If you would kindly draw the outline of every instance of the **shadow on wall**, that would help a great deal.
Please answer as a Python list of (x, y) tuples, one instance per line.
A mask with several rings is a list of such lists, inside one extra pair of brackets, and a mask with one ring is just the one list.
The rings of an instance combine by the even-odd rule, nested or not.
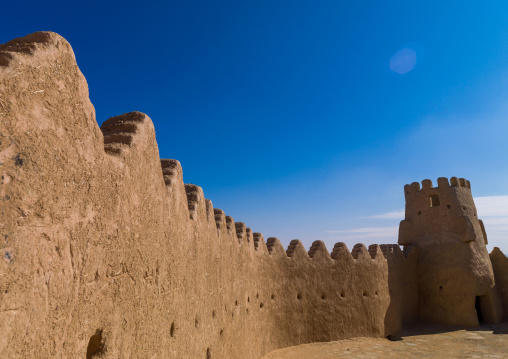
[(494, 334), (508, 334), (508, 328), (507, 323), (495, 324), (483, 324), (477, 327), (455, 326), (453, 327), (417, 321), (411, 324), (405, 325), (400, 334), (404, 337), (409, 337), (423, 335), (427, 335), (448, 333), (452, 331), (457, 331), (461, 330), (472, 331), (476, 332), (481, 331), (491, 332)]
[(96, 359), (101, 357), (104, 352), (104, 350), (105, 345), (102, 335), (102, 330), (98, 328), (94, 335), (92, 335), (87, 346), (86, 359)]
[(390, 296), (390, 302), (385, 317), (385, 336), (388, 338), (398, 338), (402, 329), (406, 324), (410, 324), (415, 322), (417, 317), (418, 303), (418, 286), (414, 279), (416, 275), (416, 262), (417, 252), (414, 250), (403, 253), (398, 245), (381, 245), (381, 248), (387, 260), (388, 266), (388, 284)]

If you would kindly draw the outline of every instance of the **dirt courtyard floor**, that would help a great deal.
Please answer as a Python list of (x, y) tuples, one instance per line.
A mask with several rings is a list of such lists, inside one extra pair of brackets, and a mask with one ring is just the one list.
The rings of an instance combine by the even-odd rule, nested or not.
[(404, 330), (399, 341), (391, 341), (387, 339), (373, 338), (361, 338), (325, 343), (319, 343), (307, 344), (275, 351), (268, 354), (263, 359), (302, 359), (357, 358), (367, 359), (382, 358), (508, 358), (508, 325), (483, 326), (472, 329), (446, 329), (438, 327), (430, 327)]

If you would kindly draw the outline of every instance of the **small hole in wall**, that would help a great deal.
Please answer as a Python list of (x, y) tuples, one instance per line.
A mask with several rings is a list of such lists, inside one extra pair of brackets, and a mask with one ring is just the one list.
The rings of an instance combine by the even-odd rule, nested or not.
[(375, 295), (378, 296), (378, 291), (375, 291)]
[(467, 210), (468, 209), (464, 206), (463, 205), (463, 210)]
[(212, 318), (215, 318), (216, 317), (216, 313), (214, 309), (212, 312)]
[(322, 294), (321, 299), (324, 300), (325, 300), (326, 297), (325, 294)]
[(206, 353), (206, 359), (211, 359), (211, 352), (210, 348), (207, 348)]
[(195, 319), (195, 328), (198, 328), (199, 324), (199, 321), (197, 317)]
[(222, 328), (219, 333), (219, 334), (222, 338), (224, 330)]
[(233, 319), (234, 317), (234, 313), (232, 311), (231, 316)]
[(271, 296), (272, 301), (273, 300), (275, 299), (275, 295), (273, 293)]
[(170, 330), (170, 336), (173, 337), (174, 337), (176, 329), (174, 321), (171, 325)]
[(250, 297), (248, 297), (247, 301), (250, 302)]
[(297, 295), (297, 299), (300, 300), (302, 299), (302, 296), (299, 292)]
[(345, 297), (345, 293), (343, 292), (342, 291), (340, 295), (343, 299)]
[(450, 209), (452, 207), (449, 205), (447, 205), (447, 208)]
[(438, 288), (441, 290), (444, 288), (441, 286)]
[(259, 293), (257, 293), (256, 296), (257, 299), (259, 299)]
[(239, 305), (238, 300), (235, 301), (235, 302), (236, 307), (237, 306)]
[(227, 305), (224, 306), (224, 311), (227, 312)]
[(246, 314), (249, 314), (249, 310), (250, 309), (246, 308)]
[(423, 213), (420, 211), (418, 211), (418, 215), (421, 215)]
[(260, 308), (261, 310), (264, 306), (264, 303), (261, 302), (260, 304)]
[(366, 292), (363, 292), (363, 296), (366, 297), (367, 296)]
[(102, 337), (102, 329), (97, 329), (95, 333), (95, 334), (90, 337), (87, 349), (86, 358), (87, 359), (92, 359), (101, 357), (104, 352), (104, 341)]

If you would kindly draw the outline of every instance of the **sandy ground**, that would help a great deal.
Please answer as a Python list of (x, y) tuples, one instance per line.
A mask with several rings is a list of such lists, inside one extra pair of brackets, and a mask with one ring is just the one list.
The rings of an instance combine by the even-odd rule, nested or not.
[(325, 343), (319, 343), (307, 344), (275, 351), (268, 354), (262, 359), (306, 359), (317, 358), (321, 359), (338, 358), (360, 358), (364, 359), (383, 358), (508, 358), (508, 325), (501, 325), (497, 326), (483, 326), (475, 329), (447, 330), (438, 327), (418, 329), (409, 329), (402, 333), (402, 340), (390, 341), (386, 339), (366, 338), (361, 338)]

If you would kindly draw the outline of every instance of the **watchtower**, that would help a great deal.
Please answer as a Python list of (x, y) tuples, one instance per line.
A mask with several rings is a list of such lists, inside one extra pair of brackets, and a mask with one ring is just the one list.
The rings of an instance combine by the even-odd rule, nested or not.
[(493, 270), (486, 247), (487, 237), (483, 223), (478, 217), (472, 195), (470, 182), (466, 179), (453, 177), (449, 180), (441, 176), (438, 180), (438, 186), (434, 188), (430, 179), (422, 180), (422, 187), (417, 181), (404, 187), (406, 203), (405, 218), (400, 224), (398, 243), (404, 246), (404, 254), (416, 251), (417, 265), (417, 278), (419, 289), (419, 317), (424, 320), (446, 325), (456, 325), (475, 326), (482, 321), (492, 323), (497, 322), (501, 317), (500, 307), (496, 301), (496, 296), (492, 295), (494, 284)]

